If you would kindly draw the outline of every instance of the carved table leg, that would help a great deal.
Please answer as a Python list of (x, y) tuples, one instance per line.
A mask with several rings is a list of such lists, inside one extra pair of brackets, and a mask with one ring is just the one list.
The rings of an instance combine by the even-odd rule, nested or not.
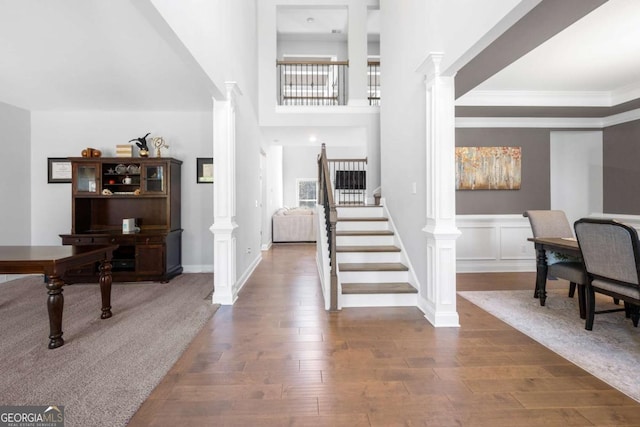
[(102, 308), (101, 319), (106, 319), (112, 317), (111, 306), (110, 300), (111, 296), (112, 274), (111, 275), (112, 266), (111, 261), (108, 259), (102, 262), (100, 266), (100, 274), (99, 281), (101, 293), (102, 304)]
[(548, 270), (546, 255), (546, 252), (543, 248), (536, 245), (537, 261), (537, 265), (536, 286), (534, 296), (535, 298), (539, 298), (541, 306), (544, 306), (546, 301), (546, 282)]
[(47, 305), (49, 317), (50, 329), (50, 341), (48, 347), (50, 349), (54, 349), (64, 345), (62, 326), (62, 319), (64, 300), (62, 292), (62, 288), (64, 283), (58, 276), (53, 275), (49, 277), (49, 281), (46, 286), (48, 290), (48, 296)]

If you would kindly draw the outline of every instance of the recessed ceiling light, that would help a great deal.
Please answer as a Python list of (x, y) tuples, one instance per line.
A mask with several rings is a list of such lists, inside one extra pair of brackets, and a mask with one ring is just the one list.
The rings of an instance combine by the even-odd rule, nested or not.
[(307, 23), (313, 23), (315, 21), (313, 17), (308, 17), (306, 20)]

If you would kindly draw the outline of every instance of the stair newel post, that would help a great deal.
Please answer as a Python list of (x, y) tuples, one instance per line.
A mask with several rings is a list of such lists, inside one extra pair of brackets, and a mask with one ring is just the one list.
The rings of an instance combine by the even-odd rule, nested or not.
[(324, 208), (325, 222), (328, 240), (328, 247), (330, 266), (329, 311), (337, 311), (339, 306), (338, 299), (337, 262), (336, 257), (336, 234), (337, 212), (336, 205), (333, 196), (333, 191), (331, 185), (330, 175), (328, 161), (326, 154), (326, 146), (323, 142), (318, 162), (319, 201)]

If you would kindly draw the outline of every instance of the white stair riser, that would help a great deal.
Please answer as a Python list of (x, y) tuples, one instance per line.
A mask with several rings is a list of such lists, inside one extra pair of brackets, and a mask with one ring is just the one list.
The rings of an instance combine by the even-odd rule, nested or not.
[(340, 272), (340, 283), (374, 283), (397, 282), (409, 282), (409, 275), (407, 271), (358, 271), (354, 272)]
[(338, 221), (335, 228), (339, 231), (370, 231), (388, 230), (389, 228), (387, 221)]
[(383, 217), (384, 212), (382, 207), (371, 207), (363, 208), (365, 207), (355, 208), (357, 207), (349, 208), (342, 208), (338, 207), (337, 210), (339, 218), (351, 218), (358, 217), (356, 218), (367, 217)]
[(386, 246), (394, 244), (394, 236), (341, 236), (337, 235), (336, 238), (336, 246)]
[(348, 307), (380, 307), (403, 306), (417, 306), (417, 294), (343, 294), (341, 297), (341, 304), (343, 308)]
[(401, 252), (339, 252), (337, 254), (337, 261), (340, 263), (367, 263), (371, 262), (382, 263), (401, 262)]

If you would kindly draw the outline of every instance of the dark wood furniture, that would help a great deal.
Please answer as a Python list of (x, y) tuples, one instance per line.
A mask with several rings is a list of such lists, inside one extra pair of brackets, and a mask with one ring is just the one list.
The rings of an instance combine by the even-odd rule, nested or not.
[[(527, 240), (534, 243), (537, 255), (536, 266), (536, 287), (535, 296), (539, 298), (540, 305), (544, 306), (546, 302), (546, 284), (548, 269), (546, 251), (550, 251), (575, 257), (581, 257), (580, 249), (577, 240), (572, 238), (558, 238), (543, 237), (539, 238), (530, 238)], [(580, 317), (584, 319), (586, 315), (585, 302), (585, 294), (584, 285), (578, 284), (578, 291), (579, 305), (580, 313)]]
[[(70, 158), (72, 165), (72, 233), (61, 235), (63, 245), (91, 245), (116, 244), (120, 247), (113, 253), (113, 280), (117, 282), (150, 281), (166, 282), (182, 272), (181, 225), (181, 161), (173, 158)], [(68, 271), (65, 279), (68, 283), (97, 282), (99, 275), (96, 263), (86, 265)], [(132, 233), (123, 233), (123, 220), (127, 218), (135, 218), (140, 231)]]
[(100, 267), (99, 281), (101, 290), (102, 308), (101, 319), (106, 319), (112, 316), (110, 299), (112, 278), (111, 273), (111, 260), (117, 245), (99, 246), (0, 246), (0, 273), (7, 274), (43, 274), (49, 279), (46, 287), (48, 291), (47, 305), (50, 325), (49, 350), (64, 345), (62, 326), (62, 319), (64, 300), (62, 292), (62, 288), (65, 283), (62, 279), (66, 272), (73, 268), (89, 263), (98, 263)]
[[(594, 315), (599, 312), (595, 311), (595, 292), (610, 296), (615, 299), (624, 301), (626, 315), (632, 319), (633, 324), (636, 328), (640, 320), (640, 244), (637, 231), (633, 227), (611, 219), (582, 218), (575, 223), (575, 229), (586, 269), (588, 274), (588, 281), (586, 285), (586, 316), (585, 329), (592, 330), (594, 321)], [(607, 310), (604, 312), (619, 311), (623, 310)]]

